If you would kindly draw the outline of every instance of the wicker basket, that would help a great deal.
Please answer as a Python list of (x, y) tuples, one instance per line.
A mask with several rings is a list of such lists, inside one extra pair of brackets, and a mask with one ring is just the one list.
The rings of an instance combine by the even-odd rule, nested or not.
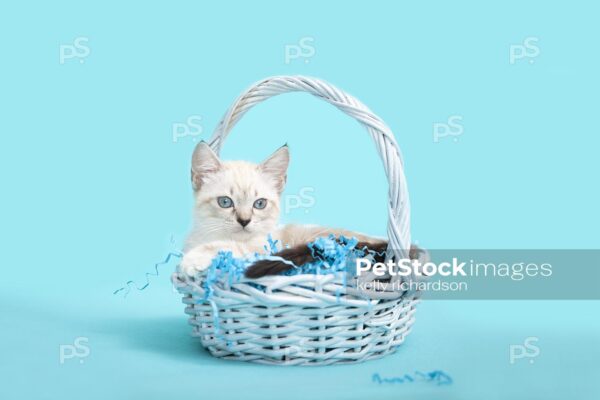
[[(381, 357), (394, 351), (404, 340), (414, 321), (415, 306), (418, 301), (418, 292), (397, 290), (402, 282), (400, 276), (376, 277), (370, 274), (348, 280), (339, 274), (317, 275), (269, 276), (254, 280), (243, 278), (234, 281), (223, 279), (213, 284), (209, 300), (204, 289), (204, 274), (192, 277), (176, 272), (173, 276), (173, 283), (182, 294), (194, 335), (200, 338), (203, 345), (216, 357), (268, 364), (293, 365), (322, 365), (359, 362)], [(374, 141), (381, 157), (389, 183), (388, 253), (396, 259), (408, 258), (410, 245), (409, 216), (409, 203), (401, 156), (394, 136), (384, 123), (357, 99), (321, 80), (298, 76), (270, 77), (252, 86), (237, 99), (222, 119), (209, 143), (218, 154), (224, 140), (237, 121), (254, 105), (281, 93), (302, 91), (307, 92), (332, 104), (361, 123)]]

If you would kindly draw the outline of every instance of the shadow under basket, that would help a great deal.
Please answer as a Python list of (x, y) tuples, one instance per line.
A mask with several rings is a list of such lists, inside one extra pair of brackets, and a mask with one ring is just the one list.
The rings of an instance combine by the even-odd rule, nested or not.
[[(173, 283), (182, 294), (193, 333), (213, 355), (220, 358), (283, 365), (323, 365), (353, 363), (382, 357), (393, 352), (405, 339), (413, 324), (419, 292), (402, 290), (400, 276), (375, 277), (371, 272), (359, 277), (348, 277), (346, 273), (285, 275), (267, 276), (254, 280), (243, 277), (232, 278), (225, 276), (207, 285), (205, 273), (193, 277), (177, 271), (173, 276)], [(248, 109), (270, 97), (287, 92), (307, 92), (335, 106), (361, 123), (372, 138), (382, 160), (389, 184), (388, 243), (388, 255), (397, 260), (408, 258), (410, 246), (410, 210), (401, 154), (394, 136), (384, 122), (354, 97), (321, 80), (298, 76), (270, 77), (252, 86), (237, 99), (222, 119), (209, 143), (212, 149), (218, 154), (224, 140), (234, 125)], [(419, 257), (427, 257), (424, 252)]]

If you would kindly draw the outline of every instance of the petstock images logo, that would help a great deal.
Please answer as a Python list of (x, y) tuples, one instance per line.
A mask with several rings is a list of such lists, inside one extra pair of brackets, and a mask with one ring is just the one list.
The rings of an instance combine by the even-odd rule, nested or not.
[(386, 261), (376, 262), (372, 256), (354, 259), (353, 264), (359, 290), (371, 290), (382, 285), (389, 290), (420, 292), (425, 299), (444, 299), (539, 300), (600, 300), (600, 290), (597, 285), (600, 280), (600, 250), (480, 250), (431, 250), (423, 252), (419, 258), (395, 260), (389, 257)]

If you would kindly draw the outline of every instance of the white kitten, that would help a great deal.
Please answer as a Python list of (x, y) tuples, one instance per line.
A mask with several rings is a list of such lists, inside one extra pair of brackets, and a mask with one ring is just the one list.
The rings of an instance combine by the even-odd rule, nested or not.
[(269, 234), (281, 244), (292, 246), (308, 243), (318, 237), (332, 234), (358, 237), (361, 241), (381, 243), (381, 240), (370, 238), (361, 234), (348, 231), (312, 226), (295, 225), (277, 226), (280, 210), (280, 197), (285, 185), (289, 156), (288, 146), (284, 146), (277, 150), (267, 159), (259, 165), (243, 161), (221, 161), (204, 141), (197, 145), (192, 158), (192, 184), (195, 192), (194, 225), (186, 243), (181, 267), (186, 274), (193, 275), (207, 268), (219, 250), (230, 250), (235, 257), (243, 257), (258, 252), (263, 252)]

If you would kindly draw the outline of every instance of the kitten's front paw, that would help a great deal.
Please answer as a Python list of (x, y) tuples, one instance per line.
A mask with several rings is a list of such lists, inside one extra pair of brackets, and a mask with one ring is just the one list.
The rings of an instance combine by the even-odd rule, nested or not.
[(211, 256), (204, 253), (193, 251), (191, 251), (185, 254), (181, 262), (180, 267), (184, 273), (188, 275), (193, 276), (202, 271), (206, 269), (210, 266), (212, 260)]

